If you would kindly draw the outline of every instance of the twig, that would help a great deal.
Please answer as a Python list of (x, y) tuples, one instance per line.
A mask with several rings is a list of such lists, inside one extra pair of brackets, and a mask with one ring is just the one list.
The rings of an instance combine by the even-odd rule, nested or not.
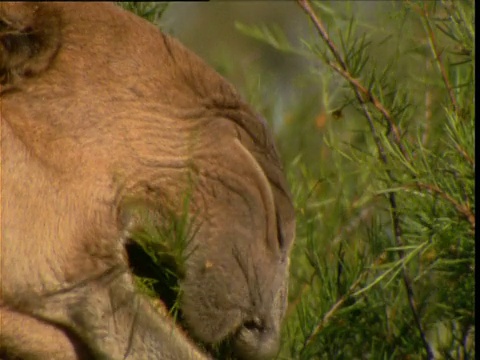
[(393, 119), (390, 113), (383, 105), (379, 99), (366, 87), (361, 84), (359, 80), (355, 79), (348, 70), (348, 67), (337, 48), (329, 36), (325, 28), (312, 9), (308, 0), (297, 0), (300, 6), (308, 15), (314, 24), (320, 36), (325, 42), (333, 55), (338, 65), (334, 62), (329, 62), (330, 66), (348, 81), (352, 84), (356, 97), (360, 104), (365, 105), (369, 102), (372, 102), (375, 107), (382, 115), (388, 123), (388, 129), (393, 135), (394, 142), (401, 152), (405, 159), (410, 160), (407, 152), (401, 140), (400, 132)]
[(338, 253), (337, 258), (338, 256), (337, 265), (337, 283), (336, 281), (337, 289), (337, 299), (344, 295), (345, 293), (344, 289), (341, 289), (345, 286), (342, 286), (342, 277), (344, 269), (343, 266), (345, 252), (343, 248), (343, 243), (340, 243), (340, 245), (338, 249)]
[(437, 186), (432, 184), (418, 183), (413, 184), (415, 185), (406, 186), (410, 188), (412, 187), (416, 187), (420, 189), (425, 190), (431, 193), (437, 194), (445, 200), (451, 203), (456, 209), (470, 224), (474, 232), (475, 230), (475, 214), (471, 211), (470, 207), (464, 205), (458, 202), (452, 197)]
[(361, 222), (366, 220), (371, 214), (374, 208), (374, 204), (364, 207), (356, 216), (351, 218), (349, 222), (341, 227), (336, 236), (330, 242), (333, 246), (337, 245), (345, 236), (351, 234), (358, 227)]
[[(454, 112), (458, 115), (458, 107), (457, 102), (453, 88), (449, 80), (447, 72), (444, 65), (442, 61), (441, 55), (436, 44), (435, 38), (435, 34), (430, 26), (430, 22), (428, 13), (426, 9), (414, 4), (409, 0), (405, 0), (414, 10), (418, 14), (422, 17), (424, 26), (429, 42), (430, 47), (435, 61), (436, 62), (440, 72), (450, 99)], [(475, 165), (475, 161), (470, 157), (466, 151), (457, 144), (455, 144), (457, 151), (473, 166)], [(425, 3), (425, 8), (427, 5)]]
[(330, 319), (335, 313), (344, 303), (350, 296), (359, 285), (369, 271), (366, 271), (360, 275), (357, 279), (350, 287), (346, 293), (338, 299), (336, 303), (324, 314), (320, 322), (318, 323), (305, 340), (301, 351), (303, 351), (326, 325)]
[(385, 258), (386, 253), (382, 252), (375, 260), (373, 263), (374, 266), (371, 267), (359, 275), (357, 279), (349, 288), (335, 303), (323, 316), (321, 320), (310, 333), (305, 340), (301, 352), (305, 349), (326, 325), (335, 313), (356, 290), (360, 284), (375, 266), (383, 262)]
[[(367, 102), (371, 101), (375, 107), (383, 116), (387, 121), (395, 142), (405, 158), (409, 159), (401, 141), (399, 130), (395, 125), (389, 112), (373, 94), (356, 79), (350, 73), (347, 66), (340, 53), (326, 31), (324, 26), (311, 7), (308, 0), (297, 0), (301, 8), (303, 9), (314, 24), (320, 36), (325, 42), (336, 60), (336, 63), (332, 61), (328, 61), (329, 65), (350, 83), (361, 106), (367, 120), (381, 160), (387, 166), (388, 161), (384, 147), (374, 125), (373, 119), (367, 106)], [(402, 271), (403, 282), (406, 289), (410, 308), (426, 351), (428, 359), (435, 359), (430, 345), (427, 340), (414, 299), (413, 287), (405, 266), (403, 266)], [(394, 233), (397, 246), (403, 247), (402, 230), (400, 222), (396, 200), (395, 193), (391, 192), (387, 194), (389, 201)], [(304, 343), (304, 348), (310, 343), (313, 338), (320, 330), (327, 319), (331, 316), (332, 310), (336, 310), (345, 300), (350, 293), (350, 289), (345, 295), (340, 298), (334, 306), (324, 317)], [(390, 170), (386, 170), (387, 175), (390, 179), (394, 179)], [(406, 258), (403, 249), (399, 254), (400, 259)], [(360, 277), (352, 286), (359, 282)]]
[[(351, 233), (356, 229), (360, 222), (366, 219), (371, 213), (373, 206), (364, 209), (345, 226), (342, 229), (334, 238), (330, 243), (334, 246), (339, 243), (342, 238), (343, 237)], [(314, 272), (307, 283), (304, 283), (299, 293), (294, 300), (289, 303), (286, 314), (287, 317), (291, 315), (291, 314), (299, 303), (305, 293), (312, 283), (315, 275)], [(340, 275), (340, 270), (337, 276), (337, 283), (338, 285), (338, 280), (341, 274)], [(338, 267), (341, 267), (340, 263)], [(341, 258), (341, 256), (338, 257)]]
[[(414, 296), (413, 287), (405, 266), (402, 266), (402, 276), (405, 288), (407, 292), (407, 296), (412, 313), (426, 351), (428, 360), (434, 359), (433, 351), (430, 345), (427, 340), (421, 321), (416, 304), (414, 300)], [(392, 218), (396, 241), (397, 245), (401, 247), (404, 245), (401, 237), (402, 233), (397, 207), (395, 194), (390, 191), (389, 196)], [(399, 250), (399, 257), (403, 260), (405, 257), (405, 253), (403, 250)]]
[(475, 160), (462, 148), (459, 144), (455, 143), (455, 147), (457, 151), (461, 154), (468, 163), (474, 167), (475, 167)]
[[(430, 133), (430, 129), (432, 112), (431, 108), (432, 102), (432, 96), (431, 89), (427, 88), (425, 92), (425, 128), (422, 135), (422, 144), (424, 147), (427, 143)], [(428, 74), (430, 67), (430, 61), (428, 60), (427, 59), (425, 69)]]
[(442, 77), (452, 105), (454, 112), (458, 114), (458, 107), (453, 88), (450, 82), (448, 77), (447, 72), (441, 58), (442, 54), (438, 49), (436, 44), (435, 35), (430, 24), (430, 21), (428, 12), (426, 9), (427, 4), (425, 2), (424, 8), (414, 4), (407, 0), (407, 1), (421, 16), (423, 20), (424, 27), (427, 34), (429, 40), (429, 44), (434, 58), (436, 62)]

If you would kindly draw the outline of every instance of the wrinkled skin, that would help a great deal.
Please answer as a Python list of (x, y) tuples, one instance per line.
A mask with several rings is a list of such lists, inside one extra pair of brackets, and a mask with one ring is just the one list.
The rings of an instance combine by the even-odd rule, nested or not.
[(139, 18), (111, 4), (0, 3), (1, 230), (0, 358), (47, 359), (209, 359), (170, 318), (135, 291), (124, 246), (131, 231), (142, 223), (125, 205), (127, 199), (135, 198), (156, 214), (180, 204), (183, 192), (189, 189), (198, 230), (190, 245), (180, 302), (189, 337), (211, 345), (232, 337), (236, 356), (241, 359), (269, 359), (277, 353), (281, 321), (286, 307), (289, 254), (294, 236), (294, 212), (279, 158), (266, 125), (225, 80), (175, 40)]

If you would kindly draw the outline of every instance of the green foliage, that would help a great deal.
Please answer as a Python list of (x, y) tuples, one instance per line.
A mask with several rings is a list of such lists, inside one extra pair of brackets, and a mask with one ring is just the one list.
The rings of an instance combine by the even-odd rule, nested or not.
[(122, 206), (124, 210), (137, 219), (134, 227), (129, 235), (131, 242), (127, 247), (130, 263), (137, 286), (143, 292), (153, 298), (160, 298), (174, 319), (182, 321), (178, 302), (181, 297), (181, 289), (178, 283), (185, 277), (185, 262), (195, 249), (190, 245), (198, 227), (195, 223), (195, 217), (190, 214), (190, 196), (185, 196), (181, 209), (171, 209), (163, 208), (161, 213), (143, 202), (132, 200)]
[[(191, 209), (191, 191), (187, 191), (180, 209), (162, 209), (161, 213), (143, 202), (139, 202), (134, 199), (130, 200), (128, 204), (124, 204), (124, 209), (135, 216), (139, 221), (129, 236), (131, 242), (127, 247), (129, 260), (137, 288), (145, 294), (155, 300), (160, 299), (172, 317), (181, 327), (186, 327), (180, 307), (180, 303), (182, 295), (180, 284), (185, 275), (185, 265), (188, 258), (196, 249), (192, 245), (192, 241), (200, 225)], [(232, 358), (232, 348), (229, 338), (221, 343), (209, 346), (198, 342), (198, 346), (205, 348), (209, 353), (217, 359), (228, 360)]]
[(315, 82), (320, 83), (319, 104), (312, 112), (307, 95), (283, 128), (278, 142), (287, 161), (287, 168), (297, 209), (297, 239), (292, 258), (290, 302), (281, 359), (384, 359), (437, 357), (466, 359), (474, 357), (474, 234), (475, 230), (474, 163), (474, 11), (472, 1), (452, 2), (383, 3), (384, 17), (365, 25), (358, 3), (316, 3), (305, 12), (313, 22), (312, 34), (320, 30), (314, 21), (322, 23), (326, 35), (304, 39), (301, 48), (295, 48), (277, 28), (237, 25), (239, 30), (283, 52), (299, 54), (311, 62)]
[[(294, 105), (282, 110), (277, 142), (283, 157), (297, 212), (297, 237), (291, 260), (290, 299), (279, 359), (421, 359), (426, 358), (473, 359), (475, 355), (474, 271), (475, 267), (475, 195), (474, 8), (472, 0), (446, 1), (365, 2), (353, 1), (309, 3), (301, 0), (310, 29), (299, 44), (293, 44), (279, 26), (237, 24), (238, 30), (277, 49), (280, 53), (301, 57), (308, 64), (298, 82), (290, 85), (298, 90)], [(268, 69), (261, 69), (243, 84), (237, 84), (246, 95), (253, 88), (262, 94), (275, 93), (269, 86)], [(278, 104), (254, 95), (256, 105), (266, 114), (278, 114)], [(221, 349), (216, 352), (218, 358), (230, 357)], [(233, 66), (227, 63), (224, 67), (227, 78)], [(324, 33), (319, 32), (318, 23), (323, 26)]]
[(130, 11), (135, 14), (149, 21), (157, 26), (161, 26), (161, 18), (168, 7), (168, 2), (137, 2), (133, 1), (131, 2), (117, 2), (117, 4), (126, 10)]

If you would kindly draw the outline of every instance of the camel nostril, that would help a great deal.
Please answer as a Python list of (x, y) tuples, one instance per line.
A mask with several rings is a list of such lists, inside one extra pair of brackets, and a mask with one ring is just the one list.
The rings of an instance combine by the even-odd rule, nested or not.
[(262, 321), (258, 318), (253, 318), (253, 319), (246, 321), (243, 325), (244, 328), (248, 330), (261, 332), (265, 330), (265, 327)]
[(234, 348), (235, 357), (241, 360), (264, 360), (273, 359), (278, 352), (280, 341), (279, 332), (277, 328), (269, 326), (269, 322), (256, 317), (244, 322), (242, 326), (237, 333), (235, 337)]

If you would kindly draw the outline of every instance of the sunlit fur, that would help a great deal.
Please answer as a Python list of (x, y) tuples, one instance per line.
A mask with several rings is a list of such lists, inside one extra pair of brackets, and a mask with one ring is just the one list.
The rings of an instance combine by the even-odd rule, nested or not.
[[(294, 213), (283, 170), (266, 123), (243, 102), (232, 86), (182, 45), (147, 22), (109, 3), (0, 3), (1, 241), (0, 358), (17, 357), (28, 359), (208, 359), (188, 337), (211, 345), (230, 338), (239, 359), (268, 359), (276, 355), (287, 298), (289, 252), (294, 238)], [(136, 293), (127, 264), (124, 243), (133, 223), (122, 207), (126, 198), (133, 197), (156, 210), (179, 206), (184, 191), (192, 191), (191, 214), (199, 228), (188, 248), (185, 277), (181, 281), (181, 304), (189, 337), (163, 312), (157, 311), (146, 298)]]

